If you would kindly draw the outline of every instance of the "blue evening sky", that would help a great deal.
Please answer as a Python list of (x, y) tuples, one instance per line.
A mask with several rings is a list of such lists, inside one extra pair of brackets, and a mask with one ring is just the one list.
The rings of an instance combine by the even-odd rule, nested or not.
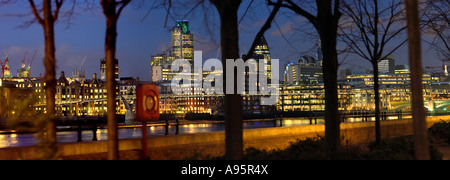
[[(163, 8), (152, 10), (146, 18), (146, 14), (154, 1), (146, 1), (142, 4), (132, 4), (126, 8), (119, 19), (117, 49), (121, 77), (139, 77), (144, 80), (150, 80), (150, 56), (159, 53), (171, 43), (171, 37), (170, 28), (175, 24), (175, 20), (183, 18), (185, 12), (179, 9), (167, 23), (168, 27), (164, 27), (166, 12)], [(71, 76), (73, 70), (81, 65), (82, 60), (86, 57), (83, 67), (86, 71), (86, 75), (89, 80), (93, 73), (100, 73), (99, 60), (104, 57), (105, 19), (99, 4), (94, 8), (88, 11), (77, 7), (76, 12), (72, 17), (70, 26), (62, 22), (57, 23), (55, 29), (57, 64), (57, 72), (65, 71), (67, 76)], [(44, 41), (42, 27), (36, 23), (27, 28), (19, 28), (33, 16), (15, 17), (9, 14), (22, 14), (31, 12), (27, 1), (22, 1), (14, 5), (0, 6), (0, 51), (8, 51), (12, 73), (17, 73), (26, 50), (28, 50), (31, 57), (35, 50), (39, 49), (32, 67), (32, 76), (38, 76), (45, 73), (42, 60), (44, 56)], [(311, 37), (308, 33), (316, 34), (303, 18), (293, 14), (284, 9), (276, 19), (276, 24), (265, 34), (270, 47), (272, 58), (280, 59), (280, 69), (286, 62), (294, 61), (304, 54), (314, 55), (316, 51), (317, 37)], [(205, 23), (204, 12), (201, 7), (184, 18), (191, 21), (190, 27), (195, 36), (195, 50), (203, 50), (203, 60), (218, 57), (219, 32), (220, 34), (218, 15), (215, 8), (207, 4), (205, 8), (209, 23)], [(256, 33), (265, 21), (270, 11), (263, 1), (256, 1), (240, 25), (240, 49), (242, 53), (246, 53), (250, 47)], [(440, 62), (428, 48), (424, 46), (424, 64), (428, 66), (441, 66)], [(348, 56), (343, 67), (352, 65), (369, 67), (369, 63), (355, 56)], [(397, 64), (407, 64), (407, 45), (395, 53)], [(250, 1), (244, 0), (240, 11), (242, 16)], [(4, 56), (0, 55), (0, 59), (4, 61)]]

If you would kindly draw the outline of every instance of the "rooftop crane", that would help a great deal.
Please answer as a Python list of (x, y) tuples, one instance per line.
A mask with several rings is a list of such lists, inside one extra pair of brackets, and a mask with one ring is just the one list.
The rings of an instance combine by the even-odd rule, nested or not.
[(6, 67), (6, 63), (4, 64), (0, 59), (0, 65), (2, 72), (2, 78), (4, 78), (4, 72)]
[(31, 74), (31, 67), (37, 53), (38, 49), (37, 48), (32, 58), (30, 59), (32, 60), (28, 59), (28, 63), (29, 73), (28, 74), (30, 78)]
[(424, 67), (429, 71), (432, 71), (434, 69), (438, 69), (442, 70), (443, 74), (448, 74), (448, 66), (444, 63), (447, 61), (449, 61), (444, 59), (442, 61), (443, 65), (441, 66), (428, 66)]
[(24, 57), (22, 60), (22, 65), (21, 63), (22, 68), (25, 68), (26, 66), (25, 61), (26, 63), (26, 59), (28, 56), (28, 50), (26, 50)]
[(7, 52), (3, 52), (3, 53), (5, 56), (5, 60), (3, 63), (0, 59), (0, 65), (2, 73), (2, 77), (3, 79), (5, 75), (5, 71), (7, 67), (8, 61), (8, 56)]

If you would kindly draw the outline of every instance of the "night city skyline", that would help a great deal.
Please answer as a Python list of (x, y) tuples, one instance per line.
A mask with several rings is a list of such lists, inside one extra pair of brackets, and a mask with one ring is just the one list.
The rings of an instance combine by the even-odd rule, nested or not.
[[(150, 160), (152, 177), (225, 177), (248, 175), (252, 177), (277, 177), (281, 174), (296, 177), (301, 162), (292, 166), (270, 160), (450, 160), (450, 1), (445, 0), (160, 0), (0, 0), (0, 160)], [(152, 160), (182, 160), (168, 166)], [(207, 160), (207, 163), (183, 160)]]
[[(168, 19), (167, 26), (164, 28), (166, 11), (159, 9), (153, 9), (148, 16), (145, 16), (152, 4), (145, 2), (142, 7), (135, 4), (124, 10), (123, 15), (119, 21), (117, 52), (117, 57), (120, 61), (120, 77), (139, 77), (143, 80), (151, 81), (150, 66), (151, 56), (159, 53), (170, 45), (170, 29), (182, 15)], [(64, 71), (69, 74), (81, 66), (82, 61), (86, 57), (83, 67), (89, 76), (94, 73), (99, 73), (99, 62), (104, 56), (104, 16), (98, 6), (92, 10), (76, 9), (70, 23), (60, 22), (56, 24), (55, 30), (57, 65), (57, 72)], [(0, 17), (0, 26), (2, 30), (0, 37), (0, 51), (8, 51), (10, 66), (14, 76), (16, 70), (20, 69), (22, 60), (26, 51), (30, 54), (38, 49), (33, 66), (32, 77), (39, 77), (39, 74), (45, 74), (42, 62), (44, 46), (42, 29), (35, 23), (26, 28), (22, 27), (32, 16), (14, 17), (13, 14), (29, 13), (28, 3), (19, 3), (19, 5), (5, 6)], [(308, 37), (307, 33), (296, 32), (297, 27), (294, 21), (305, 21), (299, 16), (293, 16), (285, 19), (283, 14), (276, 18), (277, 25), (268, 31), (265, 36), (271, 50), (271, 56), (280, 60), (281, 73), (285, 64), (292, 62), (305, 55), (314, 56), (318, 41), (318, 37)], [(194, 50), (203, 52), (205, 59), (221, 57), (218, 51), (219, 37), (218, 25), (210, 23), (211, 35), (208, 31), (203, 20), (200, 16), (204, 12), (197, 12), (193, 15), (187, 17), (191, 24), (191, 31), (195, 35)], [(243, 55), (250, 47), (256, 33), (267, 17), (269, 12), (264, 2), (256, 2), (251, 5), (254, 12), (249, 13), (244, 17), (240, 26), (240, 50)], [(442, 63), (434, 51), (430, 50), (428, 45), (424, 43), (424, 66), (442, 66)], [(355, 55), (348, 55), (341, 69), (349, 67), (371, 67), (368, 62)], [(407, 65), (407, 46), (405, 45), (394, 53), (397, 65)], [(308, 32), (314, 31), (307, 25), (302, 27)], [(241, 17), (245, 10), (242, 5), (240, 11)], [(282, 35), (293, 42), (286, 42)], [(216, 12), (212, 11), (213, 18), (217, 16)], [(4, 61), (3, 54), (0, 59)], [(244, 0), (243, 4), (248, 5)]]

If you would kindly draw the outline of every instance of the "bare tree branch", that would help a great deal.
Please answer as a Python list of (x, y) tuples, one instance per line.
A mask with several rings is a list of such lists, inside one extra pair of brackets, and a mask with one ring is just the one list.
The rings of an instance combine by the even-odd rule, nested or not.
[(443, 56), (444, 60), (450, 61), (450, 2), (445, 0), (431, 0), (426, 2), (422, 11), (425, 14), (422, 16), (423, 30), (426, 34), (432, 35), (434, 39), (431, 43), (432, 46), (439, 56)]
[[(401, 34), (405, 33), (406, 25), (401, 17), (404, 13), (404, 9), (400, 7), (403, 1), (399, 0), (394, 0), (389, 2), (379, 3), (378, 0), (351, 0), (345, 1), (343, 10), (345, 14), (352, 21), (345, 23), (350, 26), (340, 27), (341, 38), (352, 52), (367, 60), (372, 64), (374, 76), (375, 108), (376, 145), (381, 144), (381, 132), (380, 115), (381, 111), (379, 85), (380, 87), (378, 63), (382, 60), (386, 58), (406, 43), (409, 40), (406, 38), (400, 43), (393, 46), (394, 47), (387, 55), (385, 52), (389, 45), (393, 45), (392, 40), (399, 37)], [(385, 16), (388, 21), (382, 21)]]
[(35, 17), (35, 20), (36, 18), (38, 22), (42, 25), (44, 24), (44, 20), (42, 18), (39, 14), (35, 4), (34, 1), (35, 0), (29, 0), (30, 5), (32, 9), (32, 11)]
[[(281, 4), (281, 7), (284, 7), (289, 9), (293, 11), (299, 15), (303, 16), (306, 18), (317, 28), (318, 24), (317, 19), (317, 17), (316, 17), (305, 10), (299, 6), (291, 0), (283, 0), (285, 1), (289, 4)], [(270, 0), (268, 0), (268, 4), (272, 6), (277, 6), (277, 3), (275, 3)]]
[(257, 45), (261, 43), (260, 42), (266, 31), (271, 28), (271, 25), (280, 9), (282, 4), (283, 0), (278, 0), (272, 12), (268, 18), (263, 26), (257, 34), (249, 51), (246, 56), (246, 60), (253, 58), (254, 51)]

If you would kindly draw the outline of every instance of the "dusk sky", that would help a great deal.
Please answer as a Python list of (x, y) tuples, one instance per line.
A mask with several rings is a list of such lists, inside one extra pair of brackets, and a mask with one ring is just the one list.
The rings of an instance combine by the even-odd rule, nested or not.
[[(163, 8), (152, 10), (146, 18), (146, 15), (153, 1), (145, 1), (140, 8), (138, 4), (132, 4), (125, 9), (119, 21), (118, 30), (117, 55), (121, 77), (139, 77), (144, 80), (150, 80), (150, 59), (151, 55), (160, 53), (167, 46), (171, 43), (170, 27), (174, 26), (175, 20), (182, 19), (185, 13), (181, 12), (174, 14), (172, 18), (168, 19), (167, 28), (164, 27), (166, 12)], [(87, 57), (83, 67), (86, 71), (86, 77), (90, 79), (93, 73), (100, 73), (99, 60), (104, 57), (105, 18), (98, 2), (97, 7), (88, 11), (78, 8), (72, 18), (69, 27), (67, 23), (60, 22), (55, 26), (55, 31), (58, 78), (60, 71), (65, 71), (67, 76), (71, 76), (73, 70), (81, 65), (83, 59)], [(36, 77), (45, 73), (42, 60), (44, 56), (44, 41), (42, 27), (36, 23), (27, 28), (19, 28), (25, 22), (33, 18), (32, 16), (20, 17), (8, 16), (12, 14), (22, 14), (31, 12), (27, 0), (16, 5), (0, 6), (0, 51), (8, 51), (12, 74), (16, 75), (26, 50), (28, 50), (31, 57), (36, 49), (38, 50), (32, 69), (32, 76)], [(295, 29), (300, 27), (304, 30), (311, 32), (312, 28), (304, 23), (304, 18), (297, 16), (284, 9), (277, 18), (273, 28), (265, 34), (270, 47), (272, 58), (280, 59), (280, 69), (286, 62), (294, 61), (304, 54), (314, 55), (318, 37), (312, 37)], [(203, 51), (203, 60), (217, 57), (220, 31), (217, 13), (213, 6), (206, 5), (209, 10), (207, 14), (210, 23), (205, 23), (203, 10), (201, 8), (188, 15), (185, 19), (191, 21), (190, 27), (195, 36), (194, 49)], [(252, 6), (251, 10), (247, 13), (240, 26), (240, 49), (243, 54), (248, 50), (256, 33), (265, 21), (269, 13), (264, 1), (256, 1)], [(424, 66), (442, 66), (441, 62), (428, 47), (424, 45)], [(344, 68), (353, 65), (369, 67), (369, 62), (351, 55), (346, 61)], [(396, 64), (407, 64), (407, 45), (395, 52)], [(239, 18), (242, 16), (250, 1), (244, 0)], [(283, 38), (282, 34), (290, 41), (289, 43)], [(4, 56), (0, 55), (0, 59), (4, 62)]]

